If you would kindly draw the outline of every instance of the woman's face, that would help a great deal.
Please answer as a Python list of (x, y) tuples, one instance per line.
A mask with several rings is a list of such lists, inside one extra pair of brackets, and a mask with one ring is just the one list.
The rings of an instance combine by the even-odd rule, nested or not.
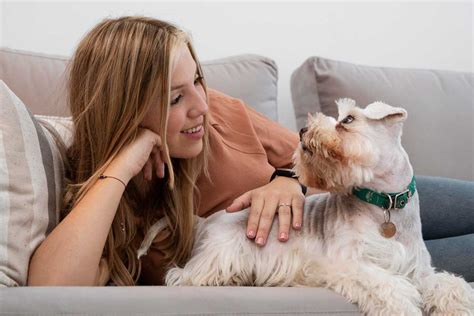
[[(171, 97), (170, 106), (168, 111), (167, 142), (170, 156), (174, 158), (191, 158), (196, 156), (201, 152), (203, 147), (204, 123), (204, 116), (208, 110), (205, 93), (202, 84), (202, 80), (197, 73), (197, 69), (196, 64), (187, 46), (184, 45), (178, 50), (174, 67), (171, 73)], [(159, 105), (151, 107), (143, 122), (142, 126), (150, 129), (159, 134), (159, 123), (161, 119), (159, 113)]]

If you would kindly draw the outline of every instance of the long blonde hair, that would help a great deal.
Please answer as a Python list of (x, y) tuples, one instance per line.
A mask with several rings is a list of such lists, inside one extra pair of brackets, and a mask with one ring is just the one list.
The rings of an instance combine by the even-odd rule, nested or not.
[[(187, 45), (197, 65), (198, 73), (202, 76), (201, 68), (189, 38), (185, 33), (169, 23), (150, 18), (133, 16), (114, 19), (106, 19), (93, 28), (80, 42), (70, 65), (68, 88), (68, 100), (75, 128), (72, 145), (67, 153), (70, 164), (64, 202), (64, 216), (80, 201), (122, 148), (136, 138), (139, 126), (151, 105), (159, 103), (161, 120), (159, 134), (165, 144), (170, 96), (171, 70), (177, 50), (183, 44)], [(111, 279), (116, 285), (132, 285), (137, 282), (141, 268), (136, 252), (137, 244), (132, 242), (137, 234), (136, 218), (139, 218), (145, 231), (159, 218), (164, 217), (168, 225), (165, 233), (160, 235), (159, 250), (165, 254), (165, 264), (182, 264), (189, 257), (193, 244), (195, 202), (193, 197), (196, 190), (195, 183), (200, 173), (207, 170), (206, 156), (208, 148), (207, 121), (205, 117), (205, 130), (203, 150), (195, 159), (176, 159), (169, 156), (168, 147), (164, 144), (163, 148), (167, 169), (165, 180), (156, 178), (151, 184), (144, 184), (141, 174), (130, 181), (122, 197), (106, 242), (103, 255), (108, 263)]]

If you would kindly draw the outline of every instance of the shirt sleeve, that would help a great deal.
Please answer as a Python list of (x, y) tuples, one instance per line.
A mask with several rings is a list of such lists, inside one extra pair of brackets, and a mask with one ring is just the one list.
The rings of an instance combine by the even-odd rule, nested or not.
[(276, 168), (291, 168), (293, 164), (292, 158), (294, 153), (297, 148), (299, 140), (298, 134), (288, 129), (276, 122), (275, 122), (261, 114), (254, 109), (246, 105), (245, 107), (257, 135), (267, 154), (268, 160), (271, 165)]

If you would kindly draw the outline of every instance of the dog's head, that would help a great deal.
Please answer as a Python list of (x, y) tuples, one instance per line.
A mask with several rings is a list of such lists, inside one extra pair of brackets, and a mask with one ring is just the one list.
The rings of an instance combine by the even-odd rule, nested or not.
[(360, 186), (364, 183), (371, 181), (375, 172), (385, 172), (379, 168), (386, 168), (387, 162), (393, 159), (395, 155), (404, 151), (401, 145), (402, 123), (407, 119), (407, 113), (404, 109), (377, 102), (370, 104), (364, 109), (357, 107), (354, 100), (348, 99), (341, 99), (336, 102), (338, 106), (339, 116), (337, 121), (333, 118), (320, 113), (314, 117), (308, 113), (308, 126), (300, 131), (301, 143), (294, 155), (295, 171), (302, 183), (308, 186), (330, 191), (346, 192), (354, 186)]

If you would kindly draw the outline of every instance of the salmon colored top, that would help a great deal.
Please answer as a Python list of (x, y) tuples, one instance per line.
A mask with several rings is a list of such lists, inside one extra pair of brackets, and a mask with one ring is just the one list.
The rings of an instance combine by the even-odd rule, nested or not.
[[(298, 135), (262, 115), (239, 100), (228, 96), (220, 92), (208, 89), (210, 155), (208, 156), (210, 180), (203, 176), (198, 179), (197, 186), (200, 192), (200, 202), (198, 206), (198, 215), (206, 217), (229, 206), (235, 198), (246, 192), (267, 184), (275, 168), (290, 167), (292, 163), (292, 156), (299, 141)], [(160, 253), (152, 244), (147, 255), (142, 257), (142, 270), (140, 284), (162, 284), (164, 271)]]

